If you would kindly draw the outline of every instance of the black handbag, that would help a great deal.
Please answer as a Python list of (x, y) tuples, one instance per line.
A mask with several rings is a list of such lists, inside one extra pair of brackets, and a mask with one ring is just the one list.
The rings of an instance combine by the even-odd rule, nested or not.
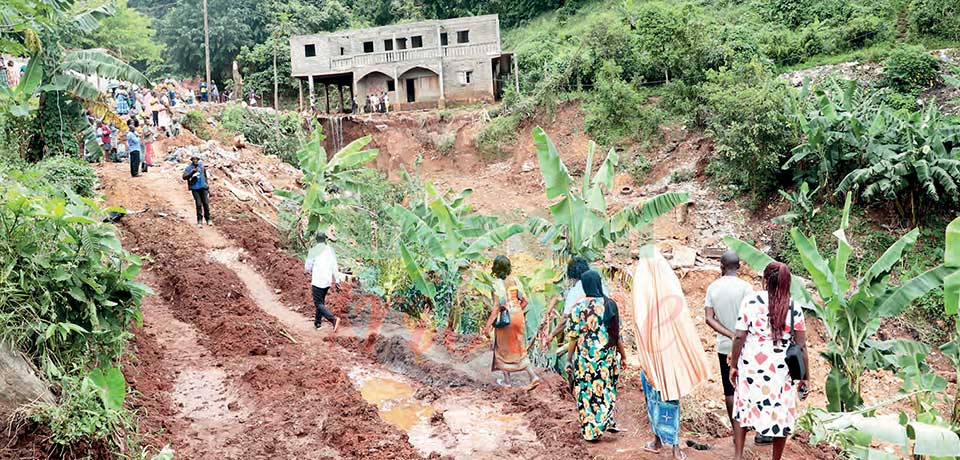
[[(499, 286), (498, 292), (502, 292), (504, 301), (503, 299), (500, 303), (500, 311), (493, 325), (496, 328), (503, 328), (508, 326), (512, 323), (510, 317), (511, 315), (505, 299), (506, 297), (506, 290), (501, 283)], [(517, 295), (517, 299), (522, 301), (522, 295), (518, 289)]]
[(803, 357), (802, 348), (797, 344), (795, 339), (794, 320), (795, 315), (794, 310), (795, 306), (791, 304), (790, 315), (790, 328), (791, 332), (790, 341), (786, 351), (785, 360), (787, 366), (791, 377), (794, 381), (807, 380), (807, 367)]
[(506, 327), (510, 325), (510, 313), (508, 308), (505, 308), (505, 305), (501, 304), (501, 309), (493, 325), (497, 329)]

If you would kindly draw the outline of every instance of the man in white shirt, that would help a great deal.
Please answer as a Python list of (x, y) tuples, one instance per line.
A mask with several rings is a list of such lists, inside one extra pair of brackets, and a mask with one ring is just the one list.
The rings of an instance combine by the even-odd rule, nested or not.
[(327, 244), (329, 236), (324, 232), (319, 232), (316, 237), (317, 243), (309, 252), (305, 264), (305, 273), (311, 274), (311, 289), (316, 311), (314, 322), (315, 328), (319, 330), (322, 324), (322, 320), (326, 319), (335, 325), (333, 331), (337, 332), (340, 322), (340, 318), (333, 315), (325, 306), (325, 298), (331, 286), (335, 286), (339, 291), (339, 286), (342, 276), (339, 272), (336, 256), (332, 247)]
[(709, 285), (705, 298), (705, 315), (706, 323), (717, 332), (716, 344), (727, 411), (732, 422), (732, 415), (734, 396), (734, 388), (729, 378), (730, 368), (726, 358), (732, 351), (734, 333), (740, 307), (744, 300), (754, 292), (751, 285), (738, 277), (738, 271), (740, 267), (740, 259), (734, 251), (727, 251), (721, 257), (721, 264), (722, 276)]

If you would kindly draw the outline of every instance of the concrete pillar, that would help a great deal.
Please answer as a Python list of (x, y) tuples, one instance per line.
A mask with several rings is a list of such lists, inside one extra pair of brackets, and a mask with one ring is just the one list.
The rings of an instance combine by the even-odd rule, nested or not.
[(326, 105), (325, 110), (327, 114), (331, 113), (330, 99), (329, 96), (329, 86), (328, 84), (324, 84), (324, 89)]
[(315, 107), (315, 89), (314, 78), (311, 74), (308, 79), (309, 102), (311, 110)]
[(302, 83), (303, 83), (302, 79), (298, 78), (298, 82), (299, 104), (299, 111), (302, 112), (304, 108), (303, 86)]
[(438, 102), (438, 108), (445, 108), (445, 92), (444, 71), (444, 67), (442, 57), (439, 60), (439, 71), (440, 93), (440, 98)]

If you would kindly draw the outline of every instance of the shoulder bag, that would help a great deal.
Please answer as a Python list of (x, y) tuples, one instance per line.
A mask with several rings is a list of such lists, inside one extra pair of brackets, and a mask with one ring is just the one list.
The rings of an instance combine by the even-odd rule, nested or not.
[(494, 285), (497, 297), (498, 305), (500, 310), (496, 319), (492, 325), (496, 328), (503, 328), (510, 325), (510, 312), (507, 307), (505, 287), (503, 285), (502, 281), (497, 280)]
[(785, 356), (785, 361), (792, 379), (796, 381), (807, 379), (807, 368), (803, 356), (801, 347), (797, 344), (795, 339), (794, 320), (795, 314), (794, 310), (795, 306), (791, 303), (790, 312), (790, 326), (791, 334), (788, 347)]

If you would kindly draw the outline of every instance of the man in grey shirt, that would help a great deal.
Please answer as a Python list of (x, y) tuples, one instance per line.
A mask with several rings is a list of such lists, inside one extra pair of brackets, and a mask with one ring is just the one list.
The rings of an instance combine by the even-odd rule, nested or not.
[(732, 414), (735, 389), (729, 378), (730, 367), (727, 361), (728, 356), (732, 351), (734, 332), (742, 302), (754, 292), (751, 285), (738, 277), (738, 271), (740, 267), (740, 259), (734, 251), (726, 251), (721, 258), (721, 264), (722, 276), (709, 285), (705, 298), (705, 315), (706, 323), (717, 332), (716, 344), (727, 411), (732, 423)]

